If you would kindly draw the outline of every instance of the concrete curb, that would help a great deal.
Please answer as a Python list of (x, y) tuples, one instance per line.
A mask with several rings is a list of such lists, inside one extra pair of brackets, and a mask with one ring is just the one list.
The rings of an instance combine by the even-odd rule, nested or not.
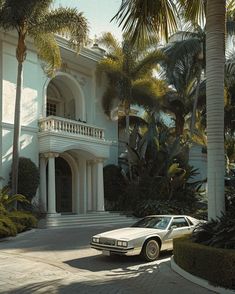
[(218, 287), (211, 285), (208, 281), (193, 275), (187, 272), (177, 265), (174, 260), (174, 256), (172, 256), (171, 259), (171, 267), (173, 271), (174, 271), (186, 279), (202, 287), (207, 288), (207, 289), (215, 292), (221, 294), (235, 294), (235, 290), (231, 290), (220, 287)]

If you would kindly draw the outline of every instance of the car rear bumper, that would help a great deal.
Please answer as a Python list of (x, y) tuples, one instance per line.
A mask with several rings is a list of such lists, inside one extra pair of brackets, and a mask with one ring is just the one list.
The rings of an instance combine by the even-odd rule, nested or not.
[(138, 249), (138, 252), (134, 247), (122, 248), (110, 246), (106, 246), (104, 245), (91, 243), (91, 248), (101, 251), (108, 251), (112, 254), (125, 255), (138, 255), (140, 253)]

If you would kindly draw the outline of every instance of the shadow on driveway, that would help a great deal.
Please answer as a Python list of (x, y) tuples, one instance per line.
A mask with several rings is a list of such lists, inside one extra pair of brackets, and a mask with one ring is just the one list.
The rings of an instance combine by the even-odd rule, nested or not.
[[(154, 266), (158, 266), (156, 262), (152, 262), (146, 263), (146, 262), (142, 260), (140, 256), (130, 256), (112, 255), (108, 257), (101, 254), (97, 255), (85, 257), (84, 257), (67, 261), (63, 262), (65, 263), (72, 267), (76, 268), (77, 269), (83, 269), (88, 270), (92, 272), (107, 271), (112, 271), (118, 269), (126, 270), (133, 266), (138, 266), (142, 268), (146, 265), (146, 267), (150, 267), (153, 268)], [(160, 257), (159, 256), (158, 261), (168, 258), (172, 255), (172, 251), (170, 252), (161, 252)]]

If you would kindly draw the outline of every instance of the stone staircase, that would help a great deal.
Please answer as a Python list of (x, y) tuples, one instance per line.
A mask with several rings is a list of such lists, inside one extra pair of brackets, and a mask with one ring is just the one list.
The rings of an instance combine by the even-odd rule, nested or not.
[(57, 229), (62, 228), (72, 228), (98, 226), (116, 225), (125, 226), (129, 226), (138, 220), (132, 216), (128, 216), (115, 212), (92, 212), (83, 215), (71, 214), (65, 214), (59, 215), (49, 216), (39, 221), (38, 228), (53, 228)]

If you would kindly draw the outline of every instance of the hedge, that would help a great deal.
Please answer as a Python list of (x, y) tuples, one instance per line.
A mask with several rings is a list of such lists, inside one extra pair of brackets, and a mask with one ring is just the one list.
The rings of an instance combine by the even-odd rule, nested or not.
[(173, 240), (173, 246), (174, 260), (176, 264), (186, 271), (194, 275), (204, 279), (208, 281), (213, 285), (231, 289), (235, 289), (235, 250), (227, 249), (220, 249), (195, 243), (186, 237), (182, 238), (178, 238)]
[(10, 218), (5, 215), (0, 214), (0, 238), (12, 236), (16, 236), (17, 232), (17, 229), (14, 223)]
[(8, 217), (13, 221), (17, 229), (18, 234), (19, 233), (26, 230), (36, 227), (37, 227), (37, 220), (31, 213), (24, 211), (14, 211), (10, 213)]
[(0, 214), (0, 238), (1, 238), (12, 236), (16, 236), (18, 232), (19, 233), (27, 230), (37, 226), (37, 219), (31, 214), (27, 212), (23, 211), (13, 211), (9, 213), (4, 215), (5, 214)]

